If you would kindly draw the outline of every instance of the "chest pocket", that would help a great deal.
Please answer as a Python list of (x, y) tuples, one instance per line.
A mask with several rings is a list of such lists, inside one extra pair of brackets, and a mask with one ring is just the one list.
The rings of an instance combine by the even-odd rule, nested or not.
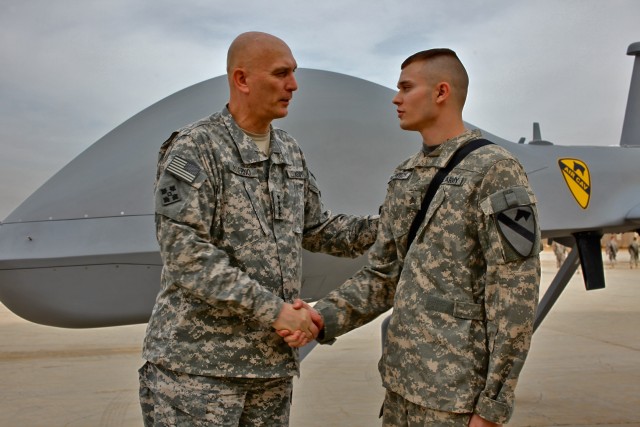
[(460, 249), (460, 240), (464, 241), (471, 232), (468, 228), (475, 228), (475, 212), (469, 208), (469, 202), (472, 197), (473, 184), (470, 174), (463, 171), (458, 170), (456, 174), (451, 173), (444, 178), (432, 199), (420, 228), (416, 235), (416, 241), (424, 240), (424, 228), (431, 223), (431, 227), (436, 227), (435, 236), (451, 236), (456, 238), (441, 239), (439, 246), (443, 248), (449, 253), (454, 253)]
[[(413, 242), (412, 247), (425, 239), (425, 229), (432, 220), (447, 198), (446, 193), (441, 187), (436, 193), (428, 208), (424, 218), (418, 228)], [(410, 219), (407, 229), (410, 227), (413, 220), (417, 214), (417, 211)], [(417, 209), (419, 210), (422, 201), (421, 199)], [(403, 240), (403, 243), (406, 247), (406, 242)], [(406, 235), (404, 239), (409, 238)], [(438, 221), (440, 221), (439, 217)]]
[(391, 229), (395, 239), (401, 247), (406, 247), (406, 237), (409, 231), (409, 227), (419, 211), (423, 193), (417, 189), (413, 188), (410, 182), (412, 171), (400, 171), (391, 176), (388, 184), (390, 197), (388, 204), (389, 217), (391, 221)]
[(281, 219), (290, 221), (294, 232), (301, 235), (304, 225), (304, 210), (305, 206), (304, 201), (305, 184), (308, 178), (306, 170), (301, 167), (289, 166), (285, 168), (284, 178), (285, 182), (284, 189), (285, 192), (284, 197), (285, 204), (281, 207), (284, 211), (282, 212)]
[(239, 248), (263, 238), (268, 232), (262, 204), (257, 196), (259, 189), (258, 171), (252, 168), (241, 168), (234, 165), (229, 167), (228, 181), (223, 194), (222, 222), (223, 226), (224, 240), (233, 248)]

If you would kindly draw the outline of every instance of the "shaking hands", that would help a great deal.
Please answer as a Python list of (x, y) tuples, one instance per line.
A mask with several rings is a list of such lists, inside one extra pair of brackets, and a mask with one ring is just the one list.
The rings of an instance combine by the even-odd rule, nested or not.
[(290, 347), (298, 348), (303, 346), (315, 339), (325, 326), (321, 315), (308, 304), (300, 299), (296, 299), (293, 304), (285, 303), (282, 308), (278, 317), (272, 326)]

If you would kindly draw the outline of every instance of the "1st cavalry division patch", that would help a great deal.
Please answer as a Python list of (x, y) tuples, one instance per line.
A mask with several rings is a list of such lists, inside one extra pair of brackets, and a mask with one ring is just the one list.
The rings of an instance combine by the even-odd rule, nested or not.
[(524, 257), (529, 256), (533, 250), (536, 238), (536, 222), (534, 213), (530, 206), (519, 206), (500, 212), (497, 216), (497, 224), (503, 236), (513, 249), (519, 254)]
[(591, 190), (591, 186), (589, 170), (586, 164), (580, 160), (570, 158), (558, 159), (558, 164), (562, 172), (562, 174), (569, 189), (577, 202), (581, 208), (586, 209), (589, 205)]

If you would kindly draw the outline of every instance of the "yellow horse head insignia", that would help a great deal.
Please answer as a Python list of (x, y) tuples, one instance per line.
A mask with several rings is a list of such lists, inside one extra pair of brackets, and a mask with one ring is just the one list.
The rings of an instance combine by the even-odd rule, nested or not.
[(586, 209), (590, 201), (591, 185), (589, 169), (583, 161), (569, 158), (558, 159), (558, 164), (562, 172), (562, 174), (569, 189), (577, 202), (581, 208)]

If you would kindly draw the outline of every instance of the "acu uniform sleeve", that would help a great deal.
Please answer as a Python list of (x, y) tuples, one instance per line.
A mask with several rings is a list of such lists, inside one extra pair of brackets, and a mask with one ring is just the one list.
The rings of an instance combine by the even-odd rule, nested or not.
[(278, 317), (283, 301), (253, 280), (240, 269), (230, 266), (227, 254), (213, 245), (210, 233), (214, 214), (217, 207), (217, 196), (214, 184), (216, 177), (208, 175), (205, 167), (206, 163), (200, 156), (192, 139), (188, 136), (176, 137), (175, 133), (163, 146), (155, 191), (156, 231), (164, 266), (163, 273), (163, 287), (177, 286), (187, 293), (213, 306), (222, 304), (227, 309), (237, 314), (252, 316), (268, 326)]
[(364, 253), (374, 242), (376, 237), (379, 215), (357, 216), (342, 214), (333, 215), (330, 211), (325, 209), (321, 199), (321, 194), (313, 175), (308, 171), (308, 183), (305, 187), (305, 202), (303, 247), (312, 252), (320, 252), (336, 256), (354, 258)]
[(321, 343), (331, 343), (335, 338), (369, 322), (393, 307), (395, 292), (402, 266), (397, 254), (396, 243), (391, 227), (388, 211), (389, 194), (381, 212), (376, 240), (369, 252), (367, 265), (360, 270), (356, 274), (337, 289), (331, 292), (314, 306), (324, 318), (325, 325), (323, 333), (317, 340)]
[(540, 233), (535, 199), (521, 165), (512, 159), (498, 161), (485, 176), (480, 191), (479, 234), (486, 260), (485, 305), (489, 353), (489, 362), (485, 387), (476, 405), (475, 412), (487, 420), (498, 423), (506, 423), (511, 416), (514, 404), (514, 392), (519, 375), (529, 350), (538, 300), (540, 273), (539, 253), (540, 249)]

